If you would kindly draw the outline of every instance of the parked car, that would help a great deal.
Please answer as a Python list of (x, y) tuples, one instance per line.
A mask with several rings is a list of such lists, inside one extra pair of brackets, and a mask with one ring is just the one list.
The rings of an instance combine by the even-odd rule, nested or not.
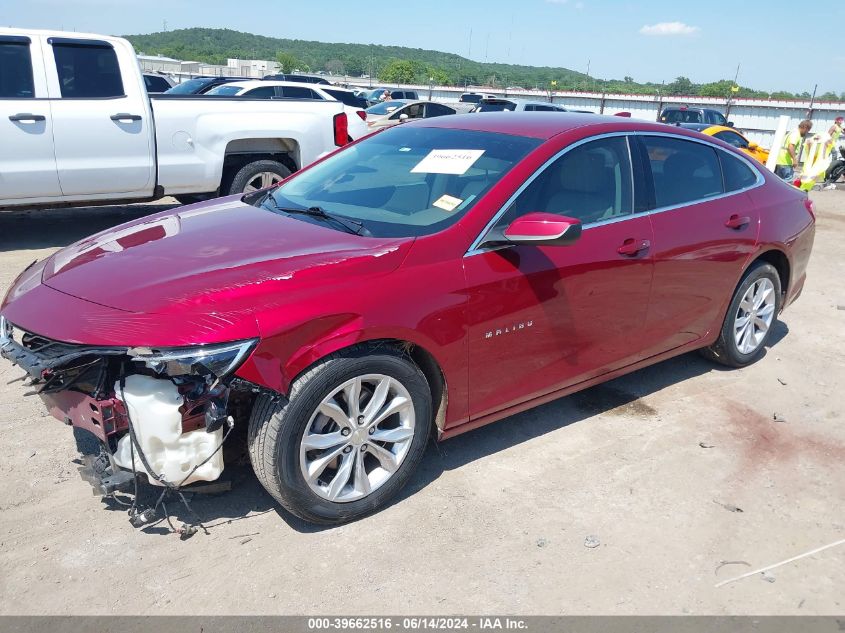
[(472, 111), (477, 112), (525, 111), (528, 112), (565, 112), (568, 110), (562, 106), (551, 103), (547, 101), (535, 101), (529, 100), (494, 97), (481, 99)]
[[(251, 80), (253, 81), (234, 82), (219, 86), (206, 93), (208, 97), (221, 96), (237, 96), (255, 99), (303, 99), (340, 101), (332, 93), (345, 93), (352, 98), (352, 92), (339, 89), (329, 89), (322, 85), (266, 80)], [(348, 105), (341, 100), (347, 120), (349, 142), (362, 137), (369, 133), (364, 109)]]
[(314, 84), (331, 85), (329, 81), (322, 77), (304, 74), (294, 73), (278, 73), (264, 76), (263, 79), (268, 80), (283, 81)]
[[(382, 507), (409, 481), (433, 432), (442, 440), (693, 349), (726, 366), (743, 367), (763, 357), (780, 312), (801, 294), (815, 233), (810, 199), (735, 149), (682, 128), (596, 115), (505, 113), (428, 118), (376, 133), (295, 174), (272, 191), (226, 197), (132, 221), (66, 247), (20, 273), (0, 306), (0, 353), (24, 370), (51, 412), (100, 448), (102, 458), (88, 463), (100, 494), (131, 488), (137, 472), (159, 487), (217, 478), (224, 467), (220, 447), (230, 429), (246, 425), (250, 458), (260, 483), (289, 511), (311, 522), (348, 522)], [(156, 509), (135, 513), (136, 523), (158, 520)]]
[[(390, 89), (389, 88), (392, 100), (419, 100), (418, 92), (412, 90), (394, 89)], [(386, 88), (379, 88), (368, 91), (366, 99), (369, 106), (375, 105), (381, 102), (381, 98)]]
[(477, 104), (483, 99), (494, 99), (498, 97), (494, 94), (488, 93), (482, 93), (468, 92), (462, 94), (459, 99), (460, 102)]
[(669, 124), (686, 123), (703, 123), (728, 127), (733, 127), (732, 123), (728, 121), (722, 113), (713, 109), (684, 106), (665, 106), (661, 112), (659, 119), (660, 122)]
[(243, 77), (196, 77), (182, 82), (165, 91), (166, 94), (195, 95), (204, 94), (216, 87), (225, 83), (249, 80), (249, 78)]
[(367, 126), (372, 130), (388, 127), (411, 120), (423, 119), (456, 114), (456, 110), (446, 105), (437, 102), (421, 101), (391, 100), (374, 105), (366, 110), (367, 119)]
[(156, 73), (144, 73), (143, 77), (146, 89), (148, 93), (162, 93), (168, 90), (174, 86), (175, 82), (165, 75)]
[(173, 194), (183, 200), (247, 191), (276, 182), (348, 141), (348, 119), (343, 104), (333, 101), (252, 101), (177, 94), (148, 95), (133, 48), (125, 39), (73, 33), (0, 29), (4, 90), (0, 99), (0, 137), (4, 151), (0, 152), (0, 208), (43, 208), (150, 200)]
[(698, 123), (683, 123), (678, 125), (687, 129), (692, 129), (706, 135), (715, 137), (735, 147), (765, 165), (769, 157), (769, 150), (761, 147), (756, 143), (748, 139), (738, 131), (731, 127)]

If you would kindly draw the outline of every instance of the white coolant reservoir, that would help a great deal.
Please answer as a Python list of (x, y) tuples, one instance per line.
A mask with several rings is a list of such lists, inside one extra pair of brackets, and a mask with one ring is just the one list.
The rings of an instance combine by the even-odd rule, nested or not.
[[(222, 442), (223, 428), (209, 434), (203, 429), (182, 433), (182, 414), (178, 411), (184, 400), (171, 380), (139, 375), (127, 376), (122, 396), (119, 382), (115, 386), (115, 395), (124, 401), (138, 441), (150, 466), (157, 475), (174, 484), (182, 482), (191, 470), (211, 455)], [(223, 471), (222, 449), (193, 473), (184, 483), (216, 480)], [(117, 465), (128, 469), (132, 469), (131, 440), (127, 432), (119, 441), (114, 457)], [(141, 461), (136, 447), (135, 456), (135, 470), (149, 473)], [(148, 477), (151, 484), (161, 485), (154, 477)]]

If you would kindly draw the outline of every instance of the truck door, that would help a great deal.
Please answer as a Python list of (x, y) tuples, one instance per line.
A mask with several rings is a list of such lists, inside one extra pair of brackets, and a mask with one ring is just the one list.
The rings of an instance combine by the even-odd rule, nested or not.
[(134, 54), (129, 47), (116, 48), (112, 43), (104, 40), (46, 37), (42, 44), (53, 118), (53, 130), (58, 177), (63, 195), (81, 198), (114, 197), (116, 193), (138, 198), (151, 194), (155, 183), (153, 129), (148, 99)]
[(57, 197), (61, 195), (55, 161), (52, 130), (53, 124), (41, 58), (40, 42), (25, 36), (9, 35), (0, 35), (0, 202), (19, 202), (23, 199)]

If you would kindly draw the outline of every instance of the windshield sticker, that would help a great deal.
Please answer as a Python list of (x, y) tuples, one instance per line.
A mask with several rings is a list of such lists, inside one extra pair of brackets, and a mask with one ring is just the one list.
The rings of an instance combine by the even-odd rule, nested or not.
[(451, 212), (455, 210), (463, 201), (461, 199), (445, 194), (433, 203), (433, 206), (437, 207), (446, 211)]
[(464, 175), (474, 163), (483, 155), (485, 150), (436, 149), (432, 151), (412, 169), (410, 173), (424, 173), (443, 174)]

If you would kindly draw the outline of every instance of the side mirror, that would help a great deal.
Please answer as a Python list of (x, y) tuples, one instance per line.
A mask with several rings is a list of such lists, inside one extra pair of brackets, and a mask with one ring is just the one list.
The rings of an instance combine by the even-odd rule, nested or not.
[(574, 218), (541, 212), (530, 212), (516, 219), (504, 230), (503, 236), (505, 241), (516, 244), (551, 245), (563, 246), (572, 244), (578, 240), (582, 231), (582, 225), (580, 221)]
[(404, 122), (408, 120), (409, 119), (409, 115), (405, 113), (402, 113), (399, 117), (400, 122)]
[(759, 147), (760, 146), (756, 143), (751, 141), (749, 141), (747, 148), (752, 151), (758, 149)]
[(727, 127), (734, 128), (735, 126), (733, 122), (729, 121), (727, 123)]

